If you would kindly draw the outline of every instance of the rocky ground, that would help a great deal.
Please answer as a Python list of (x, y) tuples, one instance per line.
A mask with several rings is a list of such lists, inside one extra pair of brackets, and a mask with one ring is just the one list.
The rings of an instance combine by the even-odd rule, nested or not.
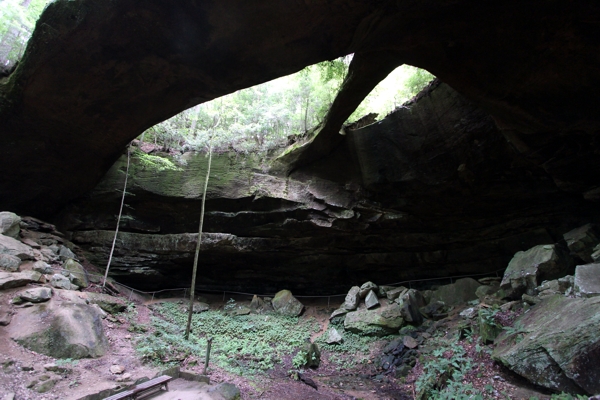
[(420, 290), (398, 286), (379, 286), (371, 281), (351, 288), (342, 303), (332, 304), (328, 298), (299, 300), (289, 291), (283, 289), (272, 298), (240, 296), (226, 300), (220, 296), (197, 296), (189, 342), (184, 340), (187, 299), (121, 296), (110, 280), (106, 287), (77, 261), (77, 248), (67, 241), (52, 226), (33, 219), (22, 220), (12, 213), (0, 213), (0, 395), (3, 400), (101, 399), (120, 389), (164, 373), (186, 378), (202, 376), (207, 337), (214, 339), (208, 376), (191, 385), (180, 379), (173, 382), (173, 393), (157, 393), (154, 398), (269, 399), (425, 399), (448, 398), (501, 399), (581, 399), (600, 391), (596, 377), (600, 299), (600, 236), (593, 225), (586, 225), (564, 234), (564, 242), (539, 245), (515, 255), (502, 277), (459, 278), (450, 284), (424, 287)]

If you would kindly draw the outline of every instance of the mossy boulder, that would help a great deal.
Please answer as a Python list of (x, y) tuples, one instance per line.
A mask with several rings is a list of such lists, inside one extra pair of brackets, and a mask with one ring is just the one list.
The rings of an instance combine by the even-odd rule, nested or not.
[(100, 293), (86, 292), (85, 295), (87, 299), (92, 304), (96, 304), (103, 310), (111, 314), (122, 312), (126, 309), (127, 305), (124, 300), (107, 294)]
[(56, 358), (66, 358), (77, 359), (103, 356), (108, 348), (108, 341), (104, 334), (99, 311), (91, 305), (66, 302), (60, 302), (53, 300), (28, 308), (23, 309), (13, 317), (9, 330), (10, 337), (22, 346), (39, 353)]
[(283, 315), (293, 316), (297, 316), (301, 314), (304, 307), (302, 303), (293, 296), (291, 291), (287, 290), (282, 290), (277, 293), (273, 299), (272, 302), (273, 307), (276, 312)]
[(557, 391), (591, 395), (600, 393), (600, 312), (600, 297), (574, 299), (556, 295), (544, 299), (527, 313), (518, 318), (510, 331), (504, 331), (495, 341), (496, 347), (493, 354), (493, 358), (533, 383)]
[(534, 290), (543, 280), (547, 280), (559, 278), (565, 275), (568, 269), (572, 265), (572, 260), (564, 249), (557, 245), (538, 245), (526, 251), (517, 252), (507, 267), (500, 286), (502, 290), (503, 296), (512, 299), (518, 299), (525, 293), (529, 295), (535, 295)]
[(71, 282), (75, 285), (81, 288), (87, 288), (89, 285), (89, 281), (85, 270), (82, 265), (73, 259), (67, 259), (67, 261), (63, 264), (63, 268), (71, 273)]
[(373, 310), (360, 310), (347, 313), (344, 322), (345, 329), (354, 333), (370, 336), (383, 336), (397, 332), (403, 324), (404, 320), (402, 316), (402, 308), (397, 304), (391, 304), (391, 305)]
[(441, 301), (448, 307), (466, 303), (473, 300), (477, 299), (476, 290), (483, 285), (471, 278), (462, 278), (451, 284), (442, 286), (432, 293), (431, 301)]

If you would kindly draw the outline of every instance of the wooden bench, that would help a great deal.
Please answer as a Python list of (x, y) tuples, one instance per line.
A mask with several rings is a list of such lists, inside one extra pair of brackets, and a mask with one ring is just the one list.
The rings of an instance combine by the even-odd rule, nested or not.
[(103, 400), (112, 400), (133, 399), (137, 399), (144, 396), (150, 394), (155, 391), (160, 391), (164, 385), (166, 391), (168, 391), (168, 382), (174, 378), (170, 376), (164, 375), (142, 383), (138, 385), (134, 388), (114, 395), (106, 398)]

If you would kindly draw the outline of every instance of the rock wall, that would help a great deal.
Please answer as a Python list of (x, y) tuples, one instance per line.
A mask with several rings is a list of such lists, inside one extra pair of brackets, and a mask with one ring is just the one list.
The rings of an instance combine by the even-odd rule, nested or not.
[[(401, 108), (382, 121), (348, 133), (334, 154), (288, 176), (269, 171), (257, 160), (233, 154), (215, 155), (209, 184), (202, 250), (200, 258), (198, 288), (274, 292), (285, 287), (299, 294), (343, 292), (350, 286), (370, 279), (384, 284), (410, 279), (491, 272), (505, 268), (514, 253), (537, 244), (558, 242), (561, 233), (599, 217), (593, 203), (560, 188), (546, 170), (521, 153), (497, 128), (491, 117), (446, 85), (434, 85), (414, 103)], [(140, 289), (183, 287), (189, 284), (207, 160), (204, 154), (189, 153), (168, 157), (178, 169), (158, 170), (149, 166), (138, 156), (133, 157), (122, 224), (111, 270), (116, 279)], [(71, 240), (87, 250), (87, 257), (99, 266), (106, 265), (118, 213), (127, 157), (123, 155), (89, 196), (64, 209), (55, 221), (63, 231), (69, 231)]]

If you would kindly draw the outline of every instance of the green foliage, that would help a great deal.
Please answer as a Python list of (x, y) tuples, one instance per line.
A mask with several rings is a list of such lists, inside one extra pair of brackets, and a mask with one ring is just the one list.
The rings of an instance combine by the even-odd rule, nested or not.
[(497, 321), (496, 316), (500, 311), (499, 307), (497, 306), (492, 306), (494, 307), (480, 309), (479, 314), (482, 318), (484, 323), (490, 326), (490, 327), (503, 328), (503, 326)]
[[(351, 56), (309, 66), (298, 73), (233, 93), (189, 109), (147, 130), (141, 140), (163, 146), (163, 150), (207, 150), (210, 144), (215, 152), (234, 151), (241, 154), (268, 153), (308, 136), (310, 131), (322, 122), (338, 91), (347, 72)], [(350, 118), (351, 122), (371, 112), (378, 113), (381, 118), (415, 95), (433, 76), (425, 71), (409, 66), (401, 66), (377, 86)]]
[(378, 338), (367, 336), (358, 335), (349, 331), (344, 331), (343, 336), (343, 341), (338, 344), (327, 344), (326, 339), (329, 334), (328, 330), (315, 341), (319, 345), (321, 349), (330, 352), (329, 360), (334, 363), (338, 364), (342, 368), (350, 368), (359, 364), (364, 364), (369, 360), (370, 348), (375, 342), (386, 340), (386, 338)]
[(209, 311), (193, 315), (192, 330), (189, 341), (184, 340), (183, 333), (188, 317), (178, 304), (166, 303), (157, 309), (163, 318), (152, 318), (153, 334), (142, 336), (136, 346), (138, 353), (147, 361), (165, 364), (181, 361), (189, 356), (202, 360), (205, 352), (205, 338), (214, 337), (211, 358), (215, 364), (231, 372), (239, 374), (249, 374), (260, 373), (273, 368), (276, 363), (280, 363), (286, 356), (290, 356), (309, 338), (316, 325), (314, 320), (301, 321), (297, 318), (277, 315), (262, 315), (230, 316), (218, 311)]
[(139, 160), (139, 165), (141, 165), (144, 170), (149, 170), (157, 172), (165, 171), (166, 170), (181, 171), (182, 168), (173, 163), (170, 159), (158, 156), (145, 153), (137, 149), (132, 151), (132, 155)]
[(55, 364), (58, 366), (73, 366), (73, 367), (78, 365), (79, 360), (75, 360), (71, 358), (67, 358), (65, 359), (59, 359), (55, 361)]
[(36, 21), (49, 0), (31, 0), (26, 7), (22, 0), (3, 0), (0, 9), (0, 65), (6, 66), (14, 64), (22, 55), (26, 44), (30, 37)]
[(471, 370), (473, 366), (473, 360), (467, 356), (466, 350), (459, 343), (450, 343), (438, 339), (432, 344), (433, 352), (424, 358), (423, 368), (423, 372), (415, 384), (417, 398), (454, 399), (483, 399), (482, 395), (478, 393), (471, 383), (464, 383), (465, 374)]

